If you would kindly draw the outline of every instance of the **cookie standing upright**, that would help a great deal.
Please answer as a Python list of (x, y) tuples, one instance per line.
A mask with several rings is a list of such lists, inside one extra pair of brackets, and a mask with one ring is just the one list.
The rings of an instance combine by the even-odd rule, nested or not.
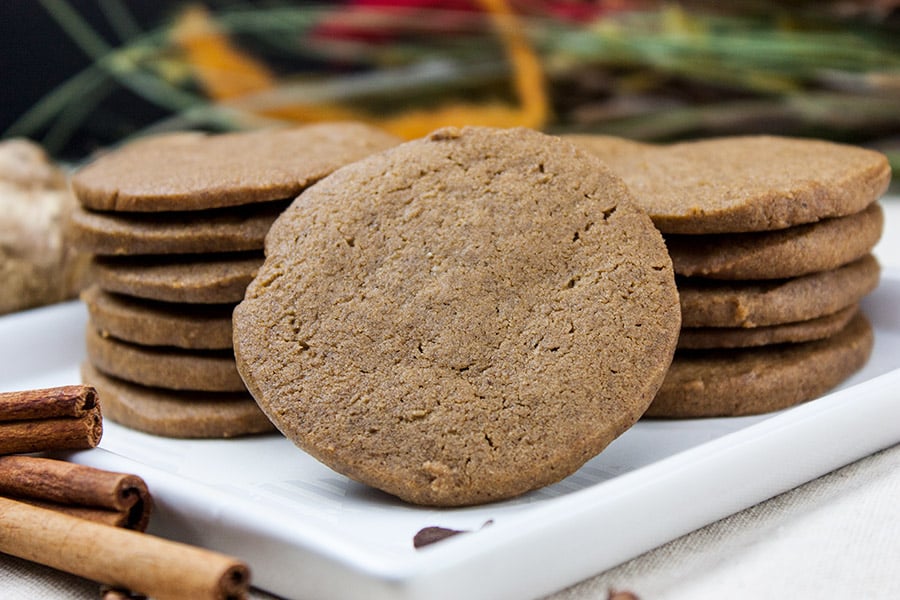
[(464, 505), (507, 498), (562, 479), (592, 457), (642, 416), (662, 381), (674, 350), (681, 319), (671, 264), (660, 235), (620, 181), (594, 159), (561, 140), (529, 130), (446, 129), (342, 168), (302, 194), (274, 224), (266, 240), (266, 260), (234, 314), (234, 338), (238, 368), (252, 394), (277, 426), (301, 448), (339, 472), (412, 502), (433, 505)]
[(829, 142), (766, 136), (734, 137), (658, 146), (601, 136), (571, 136), (570, 141), (601, 158), (624, 179), (665, 237), (678, 279), (684, 330), (669, 374), (648, 414), (663, 417), (722, 416), (775, 410), (813, 398), (850, 376), (866, 362), (873, 344), (870, 327), (854, 306), (877, 285), (879, 270), (871, 251), (882, 234), (883, 215), (877, 200), (887, 188), (891, 173), (886, 156), (872, 150)]
[(173, 134), (138, 141), (106, 154), (80, 170), (71, 181), (82, 207), (73, 214), (70, 227), (75, 245), (94, 255), (91, 272), (96, 286), (83, 294), (91, 315), (87, 337), (88, 362), (82, 370), (83, 378), (105, 392), (105, 416), (128, 426), (159, 435), (186, 437), (222, 437), (273, 430), (271, 424), (247, 392), (237, 372), (232, 350), (230, 312), (261, 264), (264, 238), (272, 222), (300, 191), (346, 163), (399, 143), (395, 138), (369, 126), (353, 123), (334, 123), (280, 130), (211, 135), (193, 132)]

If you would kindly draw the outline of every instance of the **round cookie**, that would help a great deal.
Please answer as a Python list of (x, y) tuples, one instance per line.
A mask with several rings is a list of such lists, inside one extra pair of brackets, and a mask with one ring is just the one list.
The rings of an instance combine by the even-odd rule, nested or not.
[(94, 257), (90, 269), (90, 279), (103, 290), (143, 298), (175, 303), (221, 304), (239, 302), (243, 297), (246, 287), (255, 275), (264, 258), (258, 253), (209, 254), (127, 257)]
[(227, 438), (275, 431), (274, 427), (247, 393), (235, 393), (176, 391), (142, 386), (104, 375), (88, 363), (82, 363), (81, 374), (83, 382), (96, 388), (101, 398), (104, 417), (127, 427), (160, 436), (184, 438)]
[(824, 141), (768, 136), (744, 136), (684, 142), (665, 146), (620, 142), (605, 136), (573, 135), (565, 138), (600, 158), (622, 178), (663, 233), (703, 234), (775, 230), (859, 212), (884, 193), (892, 176), (890, 166), (884, 154), (863, 148)]
[(874, 340), (872, 328), (862, 313), (858, 313), (845, 329), (833, 336), (817, 341), (737, 350), (677, 351), (664, 383), (644, 417), (683, 418), (735, 416), (758, 414), (782, 409), (816, 398), (837, 385), (863, 366), (870, 356)]
[(293, 198), (303, 189), (341, 166), (397, 144), (399, 139), (368, 125), (347, 122), (317, 124), (279, 130), (268, 130), (211, 135), (196, 133), (164, 135), (135, 142), (102, 156), (77, 172), (72, 179), (72, 189), (84, 207), (96, 210), (135, 211), (145, 212), (199, 210)]
[(853, 305), (829, 315), (798, 322), (751, 328), (736, 327), (716, 328), (711, 327), (689, 328), (682, 328), (679, 336), (678, 349), (742, 348), (775, 344), (805, 342), (825, 338), (835, 334), (846, 326), (858, 310), (858, 305)]
[(877, 287), (880, 275), (880, 267), (874, 256), (868, 255), (852, 263), (832, 270), (782, 280), (739, 282), (708, 280), (692, 278), (679, 278), (678, 283), (683, 327), (756, 327), (798, 322), (825, 316), (857, 303), (866, 295)]
[(448, 128), (340, 169), (303, 193), (274, 224), (266, 240), (266, 261), (234, 313), (236, 358), (247, 387), (276, 426), (302, 449), (339, 472), (413, 503), (445, 506), (468, 505), (511, 497), (562, 479), (600, 451), (642, 415), (663, 378), (677, 340), (680, 316), (671, 263), (659, 232), (633, 202), (626, 187), (598, 161), (557, 138), (526, 129)]
[(92, 324), (104, 335), (146, 346), (171, 346), (188, 349), (232, 349), (232, 318), (233, 304), (216, 305), (174, 304), (148, 300), (104, 292), (95, 285), (81, 293), (81, 299), (87, 306)]
[(90, 325), (86, 330), (87, 356), (92, 365), (102, 372), (123, 380), (144, 385), (175, 390), (222, 392), (238, 392), (246, 390), (236, 369), (232, 351), (189, 351), (160, 347), (145, 347), (102, 336)]
[(853, 261), (869, 253), (881, 237), (884, 220), (882, 207), (876, 202), (860, 212), (849, 216), (824, 220), (817, 223), (768, 232), (712, 235), (704, 236), (666, 236), (666, 242), (676, 273), (680, 275), (735, 280), (788, 278), (835, 268)]
[(78, 207), (74, 210), (68, 224), (70, 242), (81, 251), (99, 255), (126, 255), (171, 254), (227, 252), (262, 249), (265, 235), (272, 223), (286, 206), (287, 202), (273, 202), (255, 206), (244, 206), (206, 211), (151, 213), (95, 212)]

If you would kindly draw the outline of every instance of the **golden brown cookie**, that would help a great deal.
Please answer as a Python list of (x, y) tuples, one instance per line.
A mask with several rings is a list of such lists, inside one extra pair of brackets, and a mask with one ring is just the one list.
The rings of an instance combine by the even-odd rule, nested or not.
[(684, 327), (755, 327), (798, 322), (831, 314), (856, 303), (878, 286), (880, 268), (874, 256), (869, 255), (840, 268), (788, 279), (752, 281), (747, 282), (706, 280), (695, 278), (681, 278), (677, 280)]
[(729, 137), (656, 146), (601, 136), (577, 135), (566, 138), (599, 157), (623, 179), (659, 229), (665, 233), (696, 234), (767, 231), (858, 213), (884, 193), (891, 178), (890, 166), (884, 154), (857, 147), (824, 141), (767, 136)]
[(738, 348), (771, 345), (770, 344), (805, 342), (825, 338), (835, 334), (844, 328), (858, 310), (858, 305), (854, 304), (829, 315), (798, 322), (750, 328), (738, 327), (694, 327), (682, 328), (679, 336), (678, 349)]
[(86, 330), (87, 356), (93, 366), (104, 373), (129, 382), (175, 390), (222, 392), (239, 392), (245, 389), (235, 366), (233, 355), (230, 350), (191, 351), (172, 348), (142, 346), (103, 336), (90, 324)]
[(853, 261), (869, 253), (881, 237), (884, 220), (882, 207), (876, 202), (856, 214), (770, 232), (708, 235), (667, 235), (666, 242), (676, 273), (680, 275), (733, 280), (770, 279), (794, 277), (815, 272), (833, 269)]
[(91, 322), (103, 335), (146, 346), (171, 346), (188, 349), (230, 349), (232, 345), (232, 318), (233, 304), (176, 304), (155, 301), (105, 292), (93, 286), (81, 293), (81, 298), (88, 308)]
[(178, 303), (223, 304), (240, 302), (247, 285), (254, 277), (263, 259), (259, 253), (222, 253), (205, 255), (179, 255), (124, 257), (94, 257), (90, 271), (91, 280), (103, 290), (143, 298)]
[(274, 431), (274, 427), (246, 392), (240, 393), (177, 391), (142, 386), (104, 375), (88, 363), (84, 363), (81, 369), (82, 381), (96, 388), (101, 399), (104, 417), (130, 428), (160, 436), (184, 438), (226, 438)]
[(862, 367), (870, 356), (873, 344), (872, 328), (862, 313), (858, 313), (845, 329), (833, 336), (821, 340), (795, 344), (787, 344), (747, 349), (678, 351), (661, 388), (645, 416), (649, 417), (682, 418), (731, 416), (759, 414), (782, 409), (816, 398), (836, 386)]
[(433, 505), (467, 505), (511, 497), (562, 479), (600, 451), (642, 415), (664, 375), (675, 345), (681, 319), (670, 261), (658, 231), (633, 202), (627, 188), (598, 161), (561, 140), (525, 129), (449, 128), (340, 169), (302, 194), (274, 224), (266, 240), (267, 260), (235, 311), (235, 348), (239, 369), (253, 396), (282, 432), (307, 452), (339, 472), (411, 502)]
[(97, 210), (156, 212), (198, 210), (293, 198), (302, 190), (340, 166), (397, 144), (398, 139), (373, 127), (357, 123), (325, 123), (278, 130), (268, 130), (211, 135), (195, 134), (174, 134), (145, 139), (125, 146), (100, 157), (76, 173), (72, 180), (72, 187), (83, 206)]
[(227, 252), (262, 249), (265, 235), (274, 220), (286, 206), (287, 202), (271, 202), (264, 204), (198, 211), (151, 213), (99, 212), (78, 207), (74, 210), (69, 221), (69, 235), (72, 244), (82, 251), (99, 255), (126, 255), (171, 254)]

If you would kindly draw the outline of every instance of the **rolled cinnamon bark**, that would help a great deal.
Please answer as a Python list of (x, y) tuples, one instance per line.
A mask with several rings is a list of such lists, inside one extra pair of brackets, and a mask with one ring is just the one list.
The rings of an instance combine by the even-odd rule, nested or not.
[(68, 450), (93, 448), (98, 444), (102, 435), (102, 418), (96, 391), (93, 387), (83, 385), (63, 386), (63, 387), (0, 393), (0, 454), (24, 453), (48, 450)]
[(146, 529), (152, 505), (152, 499), (144, 481), (136, 475), (112, 472), (53, 459), (24, 456), (0, 456), (0, 494), (100, 521), (142, 531)]
[(93, 387), (84, 385), (72, 385), (49, 388), (9, 392), (0, 392), (0, 421), (27, 420), (52, 418), (57, 417), (70, 417), (79, 418), (92, 411), (97, 405), (97, 393)]
[(246, 598), (250, 583), (249, 569), (243, 561), (219, 553), (125, 529), (108, 526), (5, 498), (0, 498), (0, 551), (17, 557), (36, 562), (117, 588), (131, 590), (161, 600), (234, 600)]
[(61, 504), (39, 500), (32, 498), (15, 496), (10, 498), (30, 505), (48, 509), (109, 526), (126, 528), (138, 531), (144, 531), (144, 529), (140, 529), (131, 525), (127, 513), (105, 509)]
[(96, 447), (102, 435), (102, 422), (99, 411), (90, 413), (81, 418), (64, 418), (21, 421), (0, 422), (0, 454), (26, 453), (53, 450), (76, 450)]

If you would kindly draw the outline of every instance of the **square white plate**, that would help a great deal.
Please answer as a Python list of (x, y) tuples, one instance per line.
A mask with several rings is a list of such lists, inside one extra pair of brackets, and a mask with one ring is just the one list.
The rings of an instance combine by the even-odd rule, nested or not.
[[(444, 598), (536, 598), (580, 581), (672, 539), (900, 441), (900, 269), (884, 269), (881, 286), (863, 304), (876, 330), (875, 350), (867, 366), (831, 394), (792, 409), (760, 417), (674, 421), (643, 420), (575, 474), (561, 482), (512, 501), (471, 508), (436, 510), (410, 506), (335, 474), (275, 434), (234, 440), (177, 440), (142, 434), (106, 422), (101, 448), (69, 455), (70, 460), (107, 469), (140, 474), (147, 482), (158, 505), (150, 524), (154, 533), (238, 556), (250, 563), (255, 586), (291, 598), (439, 599)], [(83, 305), (73, 302), (0, 318), (0, 390), (39, 388), (78, 382), (86, 314)], [(412, 546), (413, 534), (429, 525), (472, 531), (418, 550)]]

